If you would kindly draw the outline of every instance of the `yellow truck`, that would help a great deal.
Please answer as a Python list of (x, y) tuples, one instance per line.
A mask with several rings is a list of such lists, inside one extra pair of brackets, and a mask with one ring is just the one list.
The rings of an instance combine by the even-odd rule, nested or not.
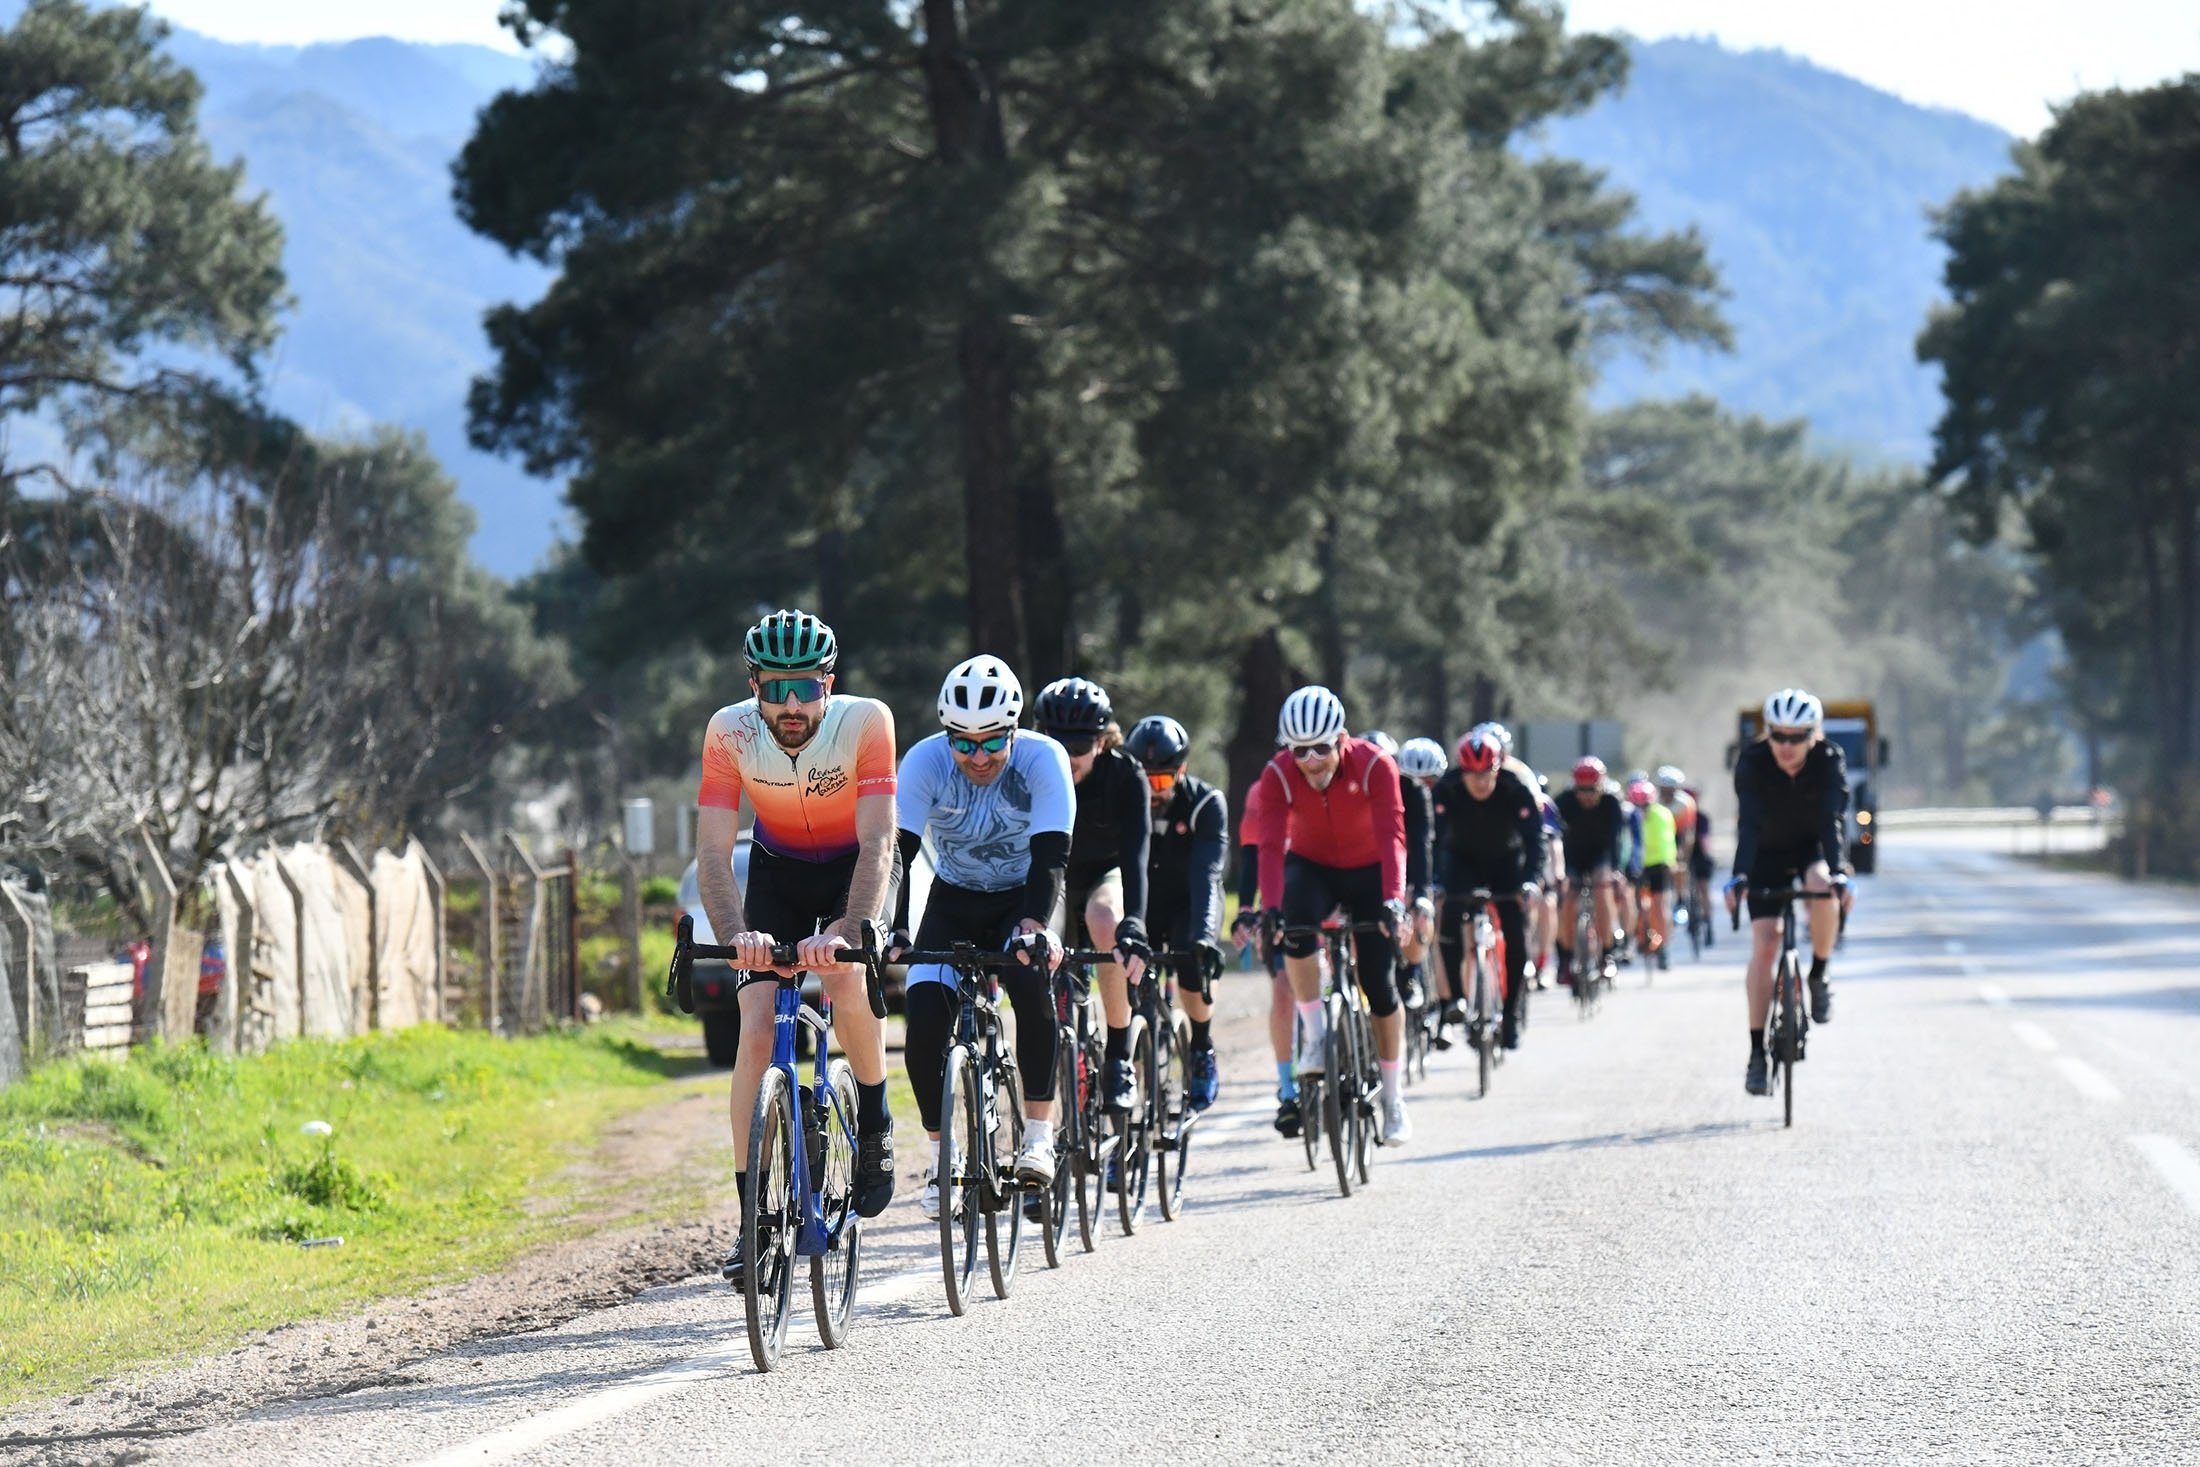
[[(1850, 792), (1845, 834), (1850, 864), (1860, 875), (1875, 870), (1878, 838), (1877, 817), (1877, 778), (1888, 760), (1889, 742), (1879, 733), (1873, 701), (1866, 699), (1829, 700), (1824, 703), (1824, 731), (1828, 740), (1840, 746), (1845, 756)], [(1761, 707), (1747, 707), (1739, 713), (1739, 741), (1729, 752), (1729, 766), (1741, 747), (1763, 736)]]

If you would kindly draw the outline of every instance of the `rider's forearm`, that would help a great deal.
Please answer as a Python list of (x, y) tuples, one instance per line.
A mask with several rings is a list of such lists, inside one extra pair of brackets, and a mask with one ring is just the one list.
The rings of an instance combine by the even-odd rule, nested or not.
[(732, 868), (732, 842), (711, 840), (699, 833), (697, 844), (698, 889), (701, 901), (717, 942), (729, 943), (734, 935), (745, 930), (746, 918), (741, 891)]
[(1061, 899), (1071, 838), (1067, 832), (1043, 832), (1030, 837), (1029, 860), (1020, 919), (1041, 924), (1049, 923)]
[(909, 930), (911, 896), (913, 881), (914, 863), (922, 848), (922, 834), (918, 832), (902, 829), (896, 834), (903, 873), (896, 896), (892, 925), (896, 931), (905, 932)]
[(845, 916), (854, 919), (881, 919), (896, 858), (896, 811), (892, 795), (871, 795), (858, 798), (857, 809), (858, 857), (851, 877)]

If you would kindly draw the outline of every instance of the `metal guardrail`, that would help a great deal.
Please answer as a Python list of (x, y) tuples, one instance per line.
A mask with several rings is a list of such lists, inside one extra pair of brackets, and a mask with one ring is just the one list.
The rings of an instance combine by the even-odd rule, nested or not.
[[(2039, 826), (2043, 823), (2038, 807), (2015, 806), (2007, 807), (1953, 807), (1878, 811), (1875, 817), (1876, 826), (1886, 828)], [(2102, 826), (2120, 824), (2121, 811), (2082, 805), (2054, 806), (2045, 823), (2056, 826)]]

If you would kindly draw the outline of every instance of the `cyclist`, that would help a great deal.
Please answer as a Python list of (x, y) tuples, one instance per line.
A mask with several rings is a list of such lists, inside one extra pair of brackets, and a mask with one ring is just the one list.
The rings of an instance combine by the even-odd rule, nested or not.
[[(1474, 732), (1461, 741), (1458, 766), (1437, 785), (1435, 800), (1439, 886), (1447, 893), (1463, 893), (1479, 887), (1511, 900), (1496, 903), (1495, 914), (1504, 940), (1506, 959), (1500, 1044), (1517, 1049), (1526, 994), (1529, 952), (1528, 913), (1537, 900), (1545, 846), (1539, 791), (1505, 762), (1501, 745), (1493, 734)], [(1463, 989), (1466, 957), (1462, 931), (1448, 920), (1439, 942), (1456, 993)]]
[[(1565, 872), (1586, 881), (1593, 891), (1593, 929), (1607, 943), (1615, 922), (1613, 888), (1623, 864), (1621, 847), (1624, 825), (1621, 803), (1608, 787), (1606, 767), (1600, 757), (1586, 756), (1574, 766), (1572, 790), (1558, 801)], [(1609, 970), (1609, 953), (1574, 954), (1567, 943), (1576, 926), (1578, 893), (1569, 885), (1563, 902), (1556, 946), (1561, 983), (1572, 983), (1577, 963), (1590, 963)]]
[(1708, 921), (1710, 913), (1709, 897), (1710, 881), (1716, 867), (1712, 853), (1713, 823), (1710, 813), (1703, 807), (1700, 791), (1684, 787), (1684, 791), (1694, 803), (1693, 836), (1689, 858), (1692, 904), (1705, 914), (1703, 937), (1705, 947), (1713, 946), (1716, 924)]
[[(1541, 893), (1532, 900), (1531, 949), (1526, 973), (1533, 989), (1545, 988), (1544, 974), (1551, 968), (1564, 876), (1558, 809), (1549, 792), (1550, 780), (1532, 770), (1516, 756), (1513, 737), (1506, 724), (1487, 720), (1469, 731), (1493, 736), (1504, 753), (1504, 767), (1536, 794), (1546, 835), (1543, 868), (1549, 878)], [(1447, 1022), (1463, 1022), (1464, 1003)]]
[[(896, 874), (893, 810), (896, 794), (894, 718), (884, 703), (833, 693), (838, 640), (826, 624), (803, 610), (779, 610), (750, 627), (742, 643), (752, 697), (714, 713), (704, 739), (697, 823), (698, 887), (712, 930), (739, 953), (734, 966), (752, 971), (815, 972), (833, 1006), (834, 1027), (857, 1080), (859, 1149), (854, 1200), (860, 1216), (877, 1216), (892, 1199), (895, 1163), (882, 1027), (869, 1006), (861, 969), (838, 961), (833, 952), (856, 945), (863, 918), (882, 919), (891, 904)], [(732, 1079), (730, 1106), (737, 1194), (746, 1200), (750, 1115), (772, 1052), (774, 992), (759, 982), (740, 992), (740, 1042)], [(734, 878), (732, 859), (744, 794), (754, 811), (746, 893)], [(800, 961), (794, 969), (774, 969), (770, 949), (782, 940), (795, 942)], [(739, 1285), (747, 1240), (740, 1239), (722, 1267), (723, 1276)]]
[[(1434, 788), (1448, 765), (1444, 748), (1434, 739), (1419, 737), (1408, 740), (1395, 755), (1399, 767), (1407, 843), (1406, 871), (1411, 905), (1410, 920), (1398, 939), (1403, 981), (1409, 996), (1418, 992), (1420, 1002), (1432, 1001), (1434, 995), (1428, 992), (1430, 942), (1435, 933), (1438, 890), (1433, 843), (1435, 831)], [(1453, 1019), (1454, 993), (1440, 1015), (1436, 1039), (1440, 1048), (1450, 1047), (1442, 1032), (1444, 1023)]]
[(1190, 735), (1177, 720), (1156, 714), (1140, 721), (1131, 730), (1124, 747), (1143, 769), (1150, 793), (1151, 835), (1149, 915), (1154, 933), (1172, 950), (1197, 952), (1197, 960), (1178, 972), (1179, 997), (1190, 1027), (1189, 1103), (1196, 1112), (1209, 1108), (1218, 1096), (1219, 1078), (1212, 1036), (1214, 985), (1224, 966), (1220, 941), (1221, 883), (1227, 848), (1227, 799), (1221, 790), (1185, 772)]
[[(1019, 1179), (1038, 1186), (1051, 1183), (1055, 1165), (1051, 1118), (1056, 1066), (1056, 1020), (1049, 975), (1064, 951), (1050, 924), (1060, 906), (1077, 798), (1068, 755), (1053, 738), (1017, 729), (1024, 702), (1020, 681), (1002, 660), (983, 654), (960, 663), (948, 674), (937, 700), (942, 731), (915, 744), (904, 759), (897, 801), (900, 846), (905, 866), (929, 838), (935, 874), (915, 941), (909, 941), (907, 886), (897, 904), (895, 946), (939, 950), (959, 940), (998, 950), (1015, 947), (1023, 964), (999, 975), (1015, 1011), (1015, 1046), (1030, 1122), (1014, 1162)], [(957, 976), (944, 965), (915, 965), (906, 977), (904, 1062), (934, 1154), (921, 1200), (926, 1217), (936, 1220), (940, 1209), (936, 1178), (939, 1115), (945, 1060), (958, 1005)]]
[(1095, 974), (1106, 1027), (1106, 1061), (1102, 1088), (1106, 1109), (1122, 1113), (1130, 1104), (1134, 1086), (1128, 1050), (1130, 1011), (1128, 983), (1141, 977), (1149, 950), (1145, 938), (1150, 817), (1147, 785), (1137, 761), (1121, 750), (1122, 737), (1104, 689), (1084, 678), (1065, 678), (1045, 686), (1034, 704), (1034, 721), (1040, 731), (1063, 745), (1077, 788), (1076, 818), (1067, 870), (1064, 930), (1077, 947), (1081, 929), (1093, 948), (1116, 952), (1117, 962), (1098, 964)]
[(1260, 923), (1260, 833), (1264, 824), (1267, 800), (1264, 784), (1257, 780), (1249, 789), (1240, 825), (1237, 889), (1240, 910), (1233, 926), (1233, 937), (1241, 952), (1254, 948), (1271, 975), (1270, 1038), (1277, 1074), (1278, 1109), (1273, 1126), (1283, 1138), (1297, 1138), (1302, 1128), (1292, 1044), (1296, 1010), (1294, 993), (1285, 974), (1280, 944), (1268, 941)]
[[(1285, 746), (1260, 775), (1267, 799), (1260, 839), (1260, 886), (1271, 905), (1269, 917), (1293, 928), (1314, 929), (1341, 905), (1356, 923), (1382, 923), (1384, 933), (1355, 939), (1356, 963), (1370, 1013), (1379, 1061), (1385, 1144), (1403, 1144), (1411, 1134), (1402, 1091), (1403, 1017), (1395, 984), (1393, 935), (1404, 925), (1404, 822), (1396, 764), (1370, 743), (1347, 736), (1344, 705), (1328, 688), (1312, 684), (1289, 695), (1279, 717), (1279, 735)], [(1296, 998), (1300, 1037), (1296, 1066), (1301, 1075), (1323, 1073), (1326, 1036), (1318, 943), (1301, 934), (1285, 941), (1285, 968)]]
[(1642, 811), (1642, 870), (1639, 878), (1642, 924), (1646, 934), (1647, 958), (1662, 970), (1669, 966), (1668, 948), (1671, 936), (1670, 900), (1677, 857), (1677, 839), (1673, 812), (1655, 797), (1652, 785), (1639, 782), (1629, 787), (1629, 800)]
[(1672, 814), (1676, 842), (1673, 875), (1674, 907), (1685, 907), (1688, 912), (1708, 918), (1708, 910), (1700, 905), (1695, 883), (1697, 802), (1686, 786), (1686, 775), (1679, 767), (1668, 764), (1659, 767), (1655, 775), (1657, 798)]
[(1639, 769), (1630, 772), (1623, 781), (1614, 782), (1611, 787), (1620, 799), (1623, 822), (1620, 865), (1612, 888), (1618, 919), (1613, 936), (1620, 964), (1631, 964), (1640, 927), (1636, 895), (1642, 879), (1643, 857), (1643, 815), (1641, 807), (1633, 801), (1627, 792), (1638, 785), (1647, 786), (1648, 772)]
[(1763, 707), (1764, 736), (1740, 751), (1733, 776), (1738, 803), (1733, 874), (1725, 893), (1728, 911), (1735, 912), (1746, 888), (1751, 894), (1752, 948), (1746, 976), (1751, 1050), (1744, 1085), (1753, 1096), (1771, 1093), (1763, 1031), (1771, 999), (1772, 971), (1780, 950), (1782, 908), (1758, 904), (1755, 889), (1784, 889), (1798, 880), (1812, 892), (1840, 891), (1840, 910), (1829, 900), (1808, 903), (1812, 956), (1808, 979), (1812, 1022), (1829, 1023), (1833, 999), (1826, 969), (1839, 934), (1840, 918), (1854, 903), (1844, 870), (1843, 824), (1849, 796), (1844, 756), (1839, 746), (1823, 738), (1823, 704), (1809, 692), (1791, 687), (1770, 694)]

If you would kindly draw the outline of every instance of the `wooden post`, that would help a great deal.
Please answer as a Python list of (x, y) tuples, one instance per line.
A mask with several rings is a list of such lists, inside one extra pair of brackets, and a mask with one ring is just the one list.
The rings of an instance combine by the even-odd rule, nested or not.
[(445, 1011), (445, 986), (448, 979), (447, 911), (447, 892), (445, 879), (426, 849), (415, 836), (409, 843), (417, 855), (429, 886), (433, 915), (435, 938), (433, 965), (434, 1008), (430, 1017), (435, 1022), (443, 1022)]
[(535, 862), (516, 833), (506, 832), (506, 848), (516, 856), (530, 884), (529, 916), (520, 975), (521, 1028), (529, 1034), (540, 1032), (546, 1019), (547, 1004), (546, 985), (541, 981), (542, 931), (546, 915), (543, 888), (544, 872)]
[[(223, 875), (239, 913), (227, 957), (227, 972), (221, 1004), (232, 1052), (260, 1052), (266, 1048), (266, 1022), (252, 999), (256, 996), (255, 965), (257, 910), (250, 892), (238, 874), (236, 861), (223, 863)], [(248, 1014), (254, 1016), (254, 1032), (249, 1042), (241, 1029)]]
[(462, 846), (481, 874), (484, 885), (480, 910), (484, 933), (477, 954), (482, 965), (483, 985), (483, 1023), (488, 1032), (496, 1032), (499, 1013), (500, 933), (498, 918), (497, 872), (487, 856), (470, 835), (462, 832), (459, 837)]
[(182, 982), (176, 943), (178, 891), (165, 857), (147, 827), (141, 824), (138, 830), (145, 868), (153, 884), (154, 908), (145, 1000), (147, 1034), (177, 1042), (191, 1035), (196, 1008), (196, 961), (191, 963), (192, 981)]
[(371, 869), (347, 836), (332, 847), (337, 862), (359, 882), (366, 894), (368, 914), (368, 962), (366, 980), (366, 1028), (370, 1031), (381, 1029), (380, 956), (381, 938), (378, 897), (373, 882)]
[(578, 885), (580, 870), (576, 851), (569, 845), (565, 851), (567, 872), (565, 886), (563, 959), (566, 1018), (577, 1023), (580, 1017), (580, 998), (582, 989), (578, 959)]
[(640, 885), (639, 876), (634, 857), (627, 853), (622, 839), (620, 845), (623, 934), (630, 977), (632, 1003), (637, 1016), (646, 1012), (646, 988), (642, 965), (640, 940), (641, 922)]
[(6, 906), (0, 922), (0, 940), (6, 939), (19, 926), (22, 939), (7, 956), (6, 968), (20, 967), (22, 975), (20, 1006), (16, 1004), (12, 992), (5, 996), (13, 1013), (23, 1062), (26, 1066), (38, 1052), (39, 1015), (36, 935), (30, 914), (11, 885), (0, 880), (0, 902)]

